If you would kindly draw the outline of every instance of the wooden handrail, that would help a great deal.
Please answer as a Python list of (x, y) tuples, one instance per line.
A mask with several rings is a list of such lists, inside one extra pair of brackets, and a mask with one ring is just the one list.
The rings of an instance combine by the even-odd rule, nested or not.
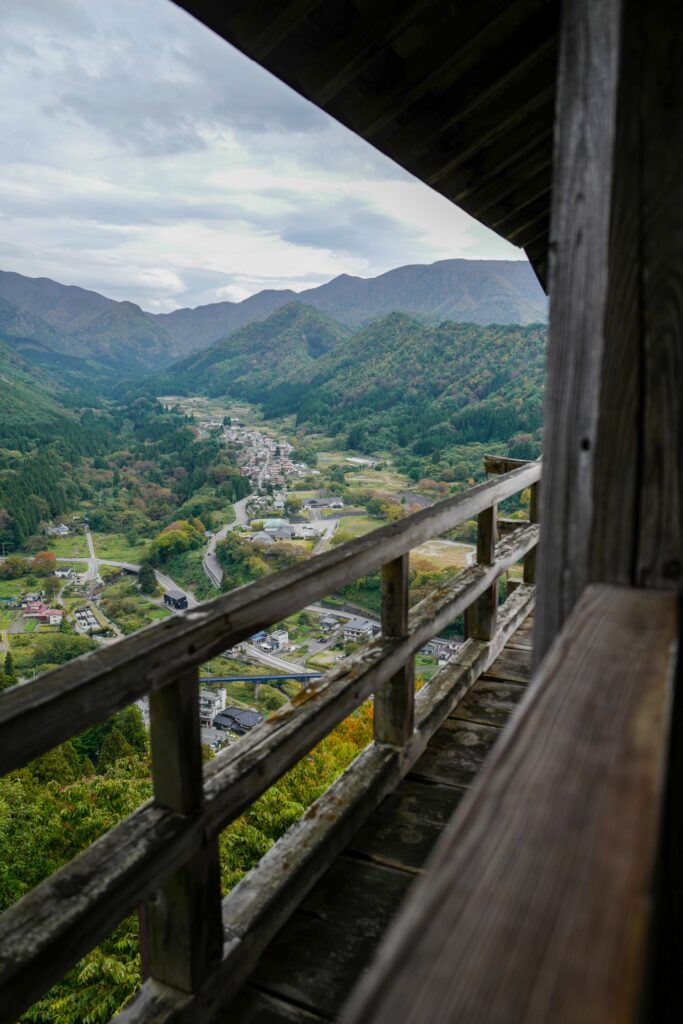
[[(407, 764), (414, 735), (412, 662), (416, 652), (474, 601), (489, 593), (502, 572), (532, 552), (538, 541), (538, 525), (520, 524), (483, 560), (456, 575), (451, 584), (426, 597), (408, 613), (407, 551), (479, 512), (485, 515), (499, 500), (533, 484), (540, 477), (540, 465), (531, 464), (278, 575), (243, 587), (205, 606), (42, 677), (0, 696), (0, 767), (19, 765), (150, 690), (152, 755), (155, 798), (11, 907), (0, 919), (0, 1016), (15, 1017), (138, 905), (157, 891), (145, 914), (148, 961), (153, 976), (180, 991), (197, 991), (221, 956), (220, 901), (216, 839), (221, 831), (371, 694), (379, 695), (375, 746), (400, 749), (399, 764)], [(197, 702), (197, 667), (210, 656), (250, 634), (258, 626), (276, 621), (379, 565), (383, 565), (383, 635), (356, 652), (207, 766), (202, 780)], [(16, 737), (30, 709), (33, 733)]]
[(432, 1020), (479, 1024), (496, 1021), (619, 1024), (650, 1018), (643, 1003), (665, 777), (679, 624), (676, 593), (594, 584), (586, 589), (532, 682), (513, 722), (434, 850), (431, 859), (342, 1018), (348, 1024), (418, 1024)]
[(185, 613), (152, 626), (110, 647), (88, 654), (33, 681), (14, 687), (0, 694), (0, 775), (24, 764), (72, 736), (170, 682), (180, 673), (198, 666), (259, 630), (278, 621), (452, 528), (536, 482), (541, 477), (541, 463), (532, 463), (492, 480), (290, 568), (237, 589)]

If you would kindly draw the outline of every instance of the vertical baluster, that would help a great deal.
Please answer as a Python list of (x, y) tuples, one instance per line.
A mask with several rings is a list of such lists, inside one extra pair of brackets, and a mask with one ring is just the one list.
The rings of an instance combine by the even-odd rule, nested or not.
[[(148, 902), (141, 917), (142, 944), (145, 951), (146, 967), (151, 977), (185, 991), (195, 991), (221, 958), (223, 941), (219, 865), (217, 840), (211, 840), (156, 892)], [(192, 669), (150, 697), (150, 725), (154, 794), (157, 803), (181, 815), (191, 815), (200, 812), (203, 799), (203, 776), (198, 699), (198, 671)]]
[[(413, 732), (414, 724), (414, 659), (412, 658), (375, 694), (374, 709), (374, 733), (376, 742), (399, 746), (403, 745)], [(382, 602), (381, 619), (383, 636), (390, 638), (406, 637), (408, 630), (409, 557), (406, 553), (382, 567)]]
[[(499, 583), (497, 579), (487, 591), (468, 608), (466, 614), (466, 635), (475, 639), (490, 640), (495, 635), (498, 601)], [(480, 564), (491, 565), (495, 562), (495, 547), (497, 531), (497, 505), (493, 506), (479, 513), (477, 521), (477, 560)]]
[[(536, 568), (537, 548), (535, 547), (524, 557), (523, 564), (523, 580), (525, 584), (535, 584), (536, 578)], [(530, 523), (538, 523), (539, 519), (538, 508), (539, 510), (539, 483), (531, 484), (530, 489), (529, 519)]]

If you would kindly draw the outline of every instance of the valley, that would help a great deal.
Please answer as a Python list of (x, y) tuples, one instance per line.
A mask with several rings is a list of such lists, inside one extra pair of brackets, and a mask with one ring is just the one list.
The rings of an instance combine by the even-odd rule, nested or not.
[[(466, 489), (483, 478), (484, 453), (534, 458), (540, 451), (545, 332), (542, 305), (506, 324), (441, 319), (464, 295), (482, 268), (460, 268), (435, 265), (364, 283), (344, 278), (303, 296), (267, 292), (247, 300), (152, 317), (138, 307), (49, 282), (0, 275), (0, 688), (40, 684), (44, 673), (240, 586), (307, 560)], [(0, 904), (4, 907), (150, 797), (149, 704), (146, 697), (1, 781), (0, 842), (25, 852), (0, 885)], [(202, 752), (206, 760), (242, 737), (380, 631), (381, 573), (375, 571), (205, 662), (198, 673)], [(366, 746), (373, 734), (372, 707), (365, 703), (223, 832), (219, 840), (222, 889), (227, 892)], [(83, 971), (90, 974), (87, 1005), (119, 1007), (137, 984), (138, 924), (130, 917), (38, 1004), (41, 1022), (79, 1024)], [(474, 557), (477, 524), (472, 520), (410, 553), (410, 604), (449, 582)], [(415, 654), (416, 683), (420, 687), (454, 656), (463, 638), (460, 618)], [(507, 517), (525, 517), (524, 495), (502, 509)], [(411, 309), (396, 311), (397, 282), (406, 286)], [(484, 279), (499, 281), (520, 271), (487, 267)]]

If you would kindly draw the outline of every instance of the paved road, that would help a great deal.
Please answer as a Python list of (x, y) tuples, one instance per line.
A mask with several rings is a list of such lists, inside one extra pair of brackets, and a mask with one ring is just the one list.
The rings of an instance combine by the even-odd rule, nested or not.
[(203, 560), (204, 571), (211, 583), (219, 589), (223, 578), (223, 570), (215, 554), (216, 544), (227, 537), (227, 533), (239, 526), (247, 525), (246, 505), (255, 495), (250, 495), (233, 504), (235, 521), (224, 526), (210, 538)]
[(97, 578), (99, 573), (98, 560), (95, 551), (91, 533), (87, 524), (85, 527), (85, 535), (90, 554), (88, 569), (86, 573), (86, 580), (94, 582)]
[[(187, 597), (188, 607), (195, 607), (199, 604), (194, 595), (180, 585), (170, 577), (156, 570), (155, 574), (157, 581), (163, 590), (176, 590), (183, 594)], [(101, 564), (124, 569), (130, 572), (135, 573), (139, 572), (140, 566), (138, 564), (106, 559), (98, 559), (94, 558), (95, 564)], [(87, 560), (82, 558), (66, 557), (59, 557), (56, 561), (65, 562), (82, 562)], [(91, 570), (89, 569), (87, 579), (91, 578), (89, 574)], [(88, 565), (92, 565), (91, 559)]]
[(296, 671), (301, 669), (297, 662), (289, 661), (263, 651), (251, 644), (244, 644), (243, 647), (245, 653), (265, 664), (283, 671)]

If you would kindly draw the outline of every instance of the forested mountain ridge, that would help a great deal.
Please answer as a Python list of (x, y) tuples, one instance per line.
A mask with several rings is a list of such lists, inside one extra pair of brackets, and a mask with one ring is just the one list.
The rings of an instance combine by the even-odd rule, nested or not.
[(351, 342), (319, 362), (316, 375), (307, 382), (287, 383), (271, 390), (262, 403), (267, 416), (295, 412), (298, 420), (332, 435), (346, 434), (348, 446), (360, 450), (401, 449), (425, 456), (468, 442), (507, 441), (517, 434), (538, 435), (541, 427), (546, 330), (543, 325), (498, 325), (485, 327), (446, 321), (437, 326), (426, 325), (402, 313), (392, 313), (355, 335)]
[(248, 325), (196, 355), (187, 358), (175, 364), (156, 379), (161, 392), (169, 390), (187, 394), (196, 388), (210, 395), (232, 394), (259, 403), (274, 384), (287, 380), (310, 380), (320, 359), (352, 336), (351, 331), (310, 307), (298, 302), (292, 302), (263, 320)]
[(31, 279), (15, 273), (0, 271), (0, 335), (9, 344), (37, 363), (47, 365), (55, 363), (55, 354), (82, 361), (104, 378), (109, 374), (138, 375), (167, 364), (184, 353), (185, 349), (172, 339), (154, 319), (150, 320), (140, 307), (130, 302), (117, 302), (93, 292), (73, 286), (65, 286), (45, 278)]
[(441, 261), (428, 265), (412, 265), (396, 268), (374, 278), (361, 278), (343, 274), (322, 285), (296, 293), (289, 291), (263, 291), (240, 302), (223, 302), (154, 316), (179, 343), (198, 347), (227, 336), (249, 321), (261, 318), (293, 300), (302, 302), (349, 326), (357, 326), (397, 310), (421, 315), (432, 321), (450, 320), (482, 324), (499, 323), (537, 323), (547, 321), (547, 300), (529, 264), (525, 261), (508, 261), (455, 259)]
[(528, 263), (524, 261), (477, 261), (457, 259), (430, 264), (399, 267), (372, 279), (341, 275), (324, 284), (298, 293), (291, 290), (263, 290), (239, 302), (222, 302), (160, 314), (145, 312), (133, 302), (119, 302), (84, 288), (64, 285), (46, 278), (30, 278), (14, 272), (0, 271), (0, 299), (14, 307), (14, 326), (6, 325), (5, 338), (36, 361), (50, 364), (52, 352), (87, 361), (97, 380), (99, 363), (111, 372), (135, 377), (203, 349), (297, 300), (347, 326), (358, 327), (396, 310), (412, 313), (434, 323), (446, 319), (483, 324), (544, 322), (547, 318), (547, 301)]
[[(463, 443), (507, 440), (517, 434), (533, 435), (537, 449), (541, 424), (545, 337), (545, 325), (477, 325), (451, 322), (430, 325), (403, 313), (392, 313), (353, 333), (300, 303), (293, 303), (262, 321), (242, 329), (195, 357), (177, 363), (155, 380), (159, 393), (203, 393), (213, 397), (224, 395), (261, 404), (267, 418), (295, 413), (298, 422), (333, 436), (345, 436), (348, 446), (361, 450), (400, 449), (424, 456)], [(317, 336), (326, 339), (313, 354), (305, 347)]]

